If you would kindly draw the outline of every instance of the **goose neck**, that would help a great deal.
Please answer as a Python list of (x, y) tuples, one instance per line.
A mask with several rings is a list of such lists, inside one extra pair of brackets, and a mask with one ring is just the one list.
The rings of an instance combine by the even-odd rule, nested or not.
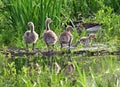
[(30, 27), (32, 33), (34, 30), (34, 25), (33, 25), (31, 26)]
[(46, 23), (46, 30), (50, 30), (49, 23)]

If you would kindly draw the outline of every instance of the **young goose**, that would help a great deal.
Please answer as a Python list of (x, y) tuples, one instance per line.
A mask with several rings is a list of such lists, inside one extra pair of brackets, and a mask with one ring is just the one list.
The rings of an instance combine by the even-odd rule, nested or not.
[(86, 44), (84, 45), (88, 46), (89, 42), (90, 44), (93, 38), (96, 39), (96, 34), (91, 34), (87, 37), (81, 37), (79, 41), (77, 42), (75, 46), (77, 46), (79, 44)]
[(68, 25), (66, 28), (66, 31), (62, 33), (61, 32), (60, 39), (60, 44), (62, 49), (63, 45), (64, 44), (68, 44), (68, 45), (70, 49), (71, 42), (72, 44), (73, 36), (70, 31), (71, 29), (72, 31), (72, 26)]
[(57, 39), (58, 39), (56, 34), (50, 29), (49, 25), (52, 21), (51, 18), (47, 18), (45, 22), (46, 25), (46, 29), (43, 34), (43, 38), (42, 36), (44, 42), (45, 42), (48, 48), (48, 52), (49, 50), (49, 45), (53, 45), (54, 46), (57, 41)]
[(36, 42), (38, 39), (38, 35), (34, 30), (34, 26), (33, 22), (28, 22), (28, 26), (30, 27), (30, 30), (26, 31), (24, 34), (23, 39), (26, 44), (26, 45), (28, 51), (28, 44), (33, 44), (33, 46), (32, 50), (34, 50), (34, 46)]

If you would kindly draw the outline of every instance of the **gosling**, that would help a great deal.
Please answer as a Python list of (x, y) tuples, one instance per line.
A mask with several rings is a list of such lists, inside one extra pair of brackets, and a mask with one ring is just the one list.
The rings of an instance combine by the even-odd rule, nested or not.
[(62, 49), (63, 45), (64, 44), (68, 44), (69, 48), (70, 48), (73, 38), (73, 36), (70, 31), (72, 30), (72, 26), (68, 25), (66, 28), (66, 31), (62, 33), (61, 32), (60, 39), (60, 44)]
[(30, 27), (30, 30), (26, 31), (24, 34), (23, 39), (26, 44), (26, 47), (28, 51), (28, 44), (33, 44), (32, 50), (34, 50), (34, 46), (38, 39), (38, 35), (34, 30), (34, 26), (33, 22), (28, 22), (28, 26)]
[(79, 41), (77, 42), (75, 46), (77, 47), (79, 43), (80, 44), (85, 44), (86, 46), (90, 45), (88, 44), (91, 43), (93, 38), (96, 39), (96, 34), (89, 34), (89, 36), (87, 37), (81, 37)]
[(52, 21), (51, 18), (47, 18), (45, 22), (46, 26), (46, 30), (44, 31), (43, 36), (42, 35), (43, 40), (47, 46), (49, 52), (49, 47), (50, 45), (54, 46), (57, 41), (58, 38), (56, 34), (51, 30), (49, 25)]

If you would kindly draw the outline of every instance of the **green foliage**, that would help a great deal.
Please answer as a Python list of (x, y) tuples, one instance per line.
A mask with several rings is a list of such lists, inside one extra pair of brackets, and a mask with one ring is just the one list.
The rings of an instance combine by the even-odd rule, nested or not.
[[(53, 30), (57, 33), (58, 37), (62, 31), (61, 27), (61, 23), (66, 23), (69, 21), (78, 21), (82, 19), (86, 22), (97, 22), (102, 23), (102, 25), (101, 29), (97, 34), (98, 38), (98, 42), (102, 43), (104, 42), (108, 42), (113, 45), (120, 45), (120, 15), (119, 17), (120, 9), (120, 0), (64, 0), (1, 0), (0, 3), (0, 47), (8, 46), (9, 47), (24, 47), (24, 45), (22, 41), (22, 37), (25, 31), (28, 30), (27, 23), (29, 21), (33, 21), (35, 25), (35, 31), (40, 34), (39, 35), (40, 38), (36, 45), (36, 47), (38, 47), (42, 49), (47, 50), (45, 46), (42, 41), (42, 33), (45, 28), (45, 21), (46, 17), (50, 17), (53, 21), (50, 26), (52, 30)], [(119, 87), (120, 85), (119, 81), (120, 75), (120, 65), (119, 60), (120, 60), (119, 56), (102, 56), (86, 57), (74, 56), (72, 55), (74, 63), (76, 68), (73, 76), (65, 75), (64, 71), (61, 71), (59, 75), (56, 75), (56, 71), (55, 70), (51, 70), (49, 64), (49, 60), (45, 57), (39, 58), (32, 58), (34, 57), (26, 58), (20, 58), (12, 59), (8, 57), (10, 56), (7, 57), (0, 53), (0, 87), (71, 87), (71, 85), (74, 87), (94, 87), (92, 86), (99, 87)], [(65, 55), (54, 57), (54, 61), (57, 61), (60, 66), (62, 66), (64, 60), (66, 62), (69, 57), (65, 57), (68, 55), (66, 53)], [(88, 35), (87, 34), (87, 33), (84, 29), (82, 34), (80, 35), (74, 30), (72, 33), (74, 37), (73, 42), (74, 43), (82, 36)], [(41, 73), (39, 74), (37, 69), (34, 68), (34, 62), (38, 63), (40, 67)], [(56, 50), (60, 50), (58, 44), (59, 46), (59, 42), (58, 41), (55, 48)], [(119, 50), (119, 46), (117, 49)], [(6, 50), (5, 47), (4, 50)], [(51, 62), (53, 62), (52, 59)], [(75, 79), (76, 81), (73, 80)]]
[(120, 13), (120, 1), (118, 0), (104, 0), (105, 5), (106, 5), (114, 9), (115, 12)]
[[(105, 40), (112, 39), (108, 37), (118, 36), (120, 31), (119, 26), (119, 20), (120, 16), (115, 13), (119, 13), (119, 0), (106, 0), (108, 1), (102, 0), (69, 0), (71, 1), (63, 0), (56, 0), (52, 1), (48, 0), (16, 0), (18, 1), (10, 0), (2, 0), (0, 3), (0, 16), (1, 22), (0, 26), (1, 30), (0, 32), (1, 42), (5, 44), (6, 45), (12, 46), (11, 44), (17, 43), (18, 42), (22, 42), (19, 40), (22, 40), (22, 37), (25, 31), (28, 30), (27, 23), (29, 21), (33, 21), (35, 25), (35, 29), (41, 38), (43, 30), (45, 29), (45, 21), (46, 17), (51, 17), (54, 22), (50, 24), (51, 29), (57, 32), (58, 36), (60, 35), (61, 29), (61, 23), (66, 23), (69, 21), (80, 20), (84, 18), (88, 18), (84, 20), (86, 21), (89, 19), (89, 21), (90, 21), (102, 23), (103, 25), (101, 30), (108, 33), (104, 33), (105, 39)], [(76, 35), (78, 34), (74, 33), (75, 38), (78, 36)], [(10, 33), (12, 33), (11, 36), (12, 37), (9, 37)], [(19, 46), (19, 44), (18, 44), (14, 46)]]
[(33, 22), (35, 25), (35, 30), (40, 34), (43, 29), (44, 29), (45, 21), (46, 17), (50, 17), (54, 20), (55, 20), (53, 27), (53, 28), (58, 27), (59, 27), (59, 21), (55, 18), (57, 17), (59, 18), (60, 17), (60, 13), (61, 5), (62, 5), (60, 0), (53, 0), (55, 1), (48, 0), (16, 0), (18, 1), (10, 0), (5, 0), (1, 1), (3, 2), (5, 9), (7, 13), (8, 14), (3, 14), (6, 15), (7, 19), (10, 20), (10, 24), (13, 26), (15, 31), (19, 34), (23, 34), (27, 29), (27, 27), (26, 26), (28, 21), (33, 21)]

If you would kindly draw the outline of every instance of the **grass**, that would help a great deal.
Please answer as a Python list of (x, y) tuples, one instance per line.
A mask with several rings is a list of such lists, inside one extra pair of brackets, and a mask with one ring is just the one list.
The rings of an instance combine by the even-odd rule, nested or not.
[[(46, 17), (51, 17), (54, 22), (50, 25), (51, 29), (57, 33), (58, 37), (62, 31), (63, 31), (61, 23), (65, 24), (69, 21), (79, 21), (80, 19), (84, 19), (84, 22), (98, 22), (103, 24), (100, 30), (97, 34), (98, 39), (96, 43), (108, 43), (111, 48), (115, 46), (117, 47), (116, 49), (112, 49), (112, 51), (115, 50), (120, 50), (120, 35), (119, 22), (120, 24), (119, 7), (119, 0), (98, 0), (100, 1), (95, 0), (91, 1), (92, 0), (70, 0), (69, 2), (66, 0), (53, 0), (55, 1), (47, 0), (20, 0), (16, 1), (12, 0), (0, 0), (0, 42), (0, 46), (4, 51), (10, 47), (16, 48), (17, 47), (25, 47), (25, 45), (23, 41), (22, 42), (22, 37), (25, 31), (28, 30), (27, 23), (29, 21), (33, 21), (35, 25), (35, 29), (38, 34), (39, 32), (39, 39), (36, 45), (36, 47), (41, 49), (42, 50), (47, 50), (47, 48), (42, 40), (42, 32), (44, 31), (45, 27), (45, 21)], [(10, 55), (7, 57), (1, 53), (0, 54), (0, 87), (56, 87), (72, 87), (70, 86), (77, 87), (119, 87), (120, 85), (120, 56), (115, 55), (97, 56), (91, 56), (87, 55), (83, 56), (79, 55), (72, 55), (68, 56), (68, 54), (67, 54), (60, 56), (52, 56), (53, 60), (49, 61), (47, 57), (42, 57), (44, 56), (38, 57), (16, 57), (15, 59), (11, 59)], [(73, 62), (76, 68), (73, 75), (74, 76), (66, 75), (64, 71), (61, 71), (59, 75), (56, 75), (55, 69), (51, 70), (49, 66), (49, 63), (53, 63), (55, 60), (61, 67), (64, 61), (66, 64), (71, 56), (73, 60), (72, 64)], [(80, 35), (74, 30), (72, 33), (74, 37), (73, 41), (73, 45), (80, 37), (88, 35), (86, 34), (88, 33), (84, 30), (82, 34)], [(60, 51), (59, 43), (58, 41), (54, 49)], [(39, 64), (39, 68), (35, 68), (34, 65), (35, 61)], [(79, 46), (77, 50), (81, 48), (83, 46)], [(39, 71), (41, 71), (40, 75)]]
[[(40, 87), (44, 86), (48, 87), (49, 86), (55, 87), (53, 86), (62, 87), (60, 86), (70, 87), (71, 85), (79, 87), (88, 87), (88, 86), (92, 87), (92, 85), (95, 85), (99, 87), (103, 87), (107, 86), (116, 87), (117, 83), (116, 80), (120, 81), (119, 80), (119, 67), (120, 69), (119, 62), (119, 56), (110, 56), (92, 57), (88, 57), (86, 60), (85, 58), (87, 57), (73, 57), (73, 63), (75, 64), (76, 68), (75, 72), (74, 70), (74, 74), (72, 77), (68, 75), (66, 76), (64, 72), (62, 72), (58, 75), (56, 75), (54, 69), (51, 73), (51, 71), (46, 63), (44, 67), (43, 66), (44, 62), (45, 64), (45, 58), (36, 58), (36, 61), (37, 61), (40, 66), (41, 72), (39, 75), (37, 69), (32, 68), (31, 72), (30, 70), (30, 66), (27, 66), (27, 62), (24, 62), (29, 59), (25, 58), (17, 58), (13, 61), (11, 61), (11, 59), (4, 57), (1, 53), (1, 62), (0, 64), (2, 64), (1, 67), (1, 74), (0, 78), (1, 78), (0, 82), (0, 86), (2, 86), (6, 87), (10, 86), (15, 87), (13, 86), (22, 87), (20, 86), (27, 87), (31, 87), (36, 86)], [(35, 58), (30, 57), (32, 58), (30, 61), (31, 65), (33, 63), (32, 59), (35, 59)], [(75, 80), (76, 78), (76, 83), (72, 82), (74, 78)], [(59, 58), (55, 56), (56, 60), (59, 60)], [(60, 60), (58, 63), (61, 65)], [(61, 59), (63, 58), (65, 59), (64, 55)], [(79, 62), (78, 61), (77, 63), (78, 59), (80, 59)], [(83, 61), (80, 61), (81, 60)]]

